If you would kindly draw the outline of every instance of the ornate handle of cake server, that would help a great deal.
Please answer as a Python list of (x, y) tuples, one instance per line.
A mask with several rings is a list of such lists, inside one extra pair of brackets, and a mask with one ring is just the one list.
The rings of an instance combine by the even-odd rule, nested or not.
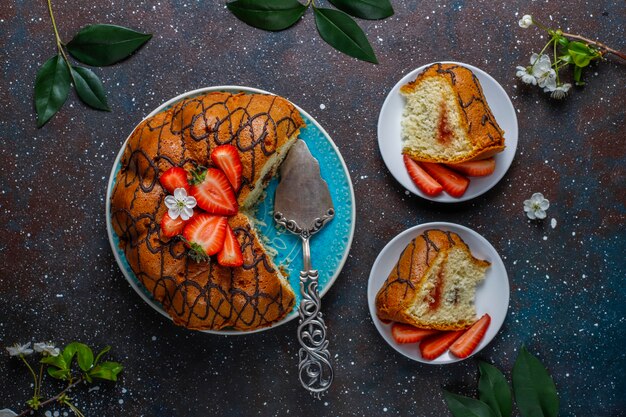
[(321, 301), (318, 290), (318, 270), (311, 270), (309, 240), (303, 236), (303, 252), (304, 270), (300, 272), (300, 287), (302, 298), (299, 308), (300, 319), (298, 329), (298, 339), (301, 346), (299, 353), (299, 378), (302, 385), (315, 397), (319, 399), (329, 388), (333, 380), (334, 375), (328, 348), (329, 343), (326, 336), (327, 328), (322, 317), (321, 308)]

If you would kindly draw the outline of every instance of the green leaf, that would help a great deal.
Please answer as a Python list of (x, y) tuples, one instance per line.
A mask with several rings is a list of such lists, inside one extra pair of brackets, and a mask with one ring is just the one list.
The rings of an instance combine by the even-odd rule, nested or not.
[(512, 374), (513, 384), (516, 401), (522, 417), (556, 417), (558, 413), (559, 403), (555, 385), (551, 377), (538, 359), (532, 355), (522, 346), (514, 366)]
[(64, 380), (68, 380), (70, 377), (70, 371), (66, 369), (56, 369), (48, 366), (47, 370), (48, 374), (52, 377), (56, 379)]
[(296, 0), (275, 0), (271, 1), (263, 0), (237, 0), (227, 3), (227, 8), (238, 18), (251, 26), (270, 31), (278, 31), (283, 30), (295, 24), (304, 14), (308, 6), (305, 6)]
[(382, 19), (392, 16), (394, 13), (393, 8), (389, 1), (390, 0), (330, 0), (332, 4), (336, 6), (339, 9), (353, 16), (365, 19), (375, 20)]
[(103, 24), (87, 25), (79, 31), (67, 45), (67, 49), (74, 58), (88, 65), (97, 66), (111, 65), (126, 58), (148, 41), (153, 35), (141, 33), (124, 27), (113, 25)]
[(320, 35), (325, 41), (336, 49), (348, 55), (358, 59), (373, 63), (378, 63), (375, 54), (364, 33), (355, 21), (348, 15), (340, 11), (324, 8), (314, 8), (315, 19), (317, 28)]
[(585, 85), (585, 83), (581, 81), (582, 71), (582, 67), (576, 66), (574, 68), (574, 76), (575, 84), (579, 86)]
[(101, 350), (97, 355), (94, 361), (94, 365), (96, 365), (100, 362), (99, 361), (103, 355), (110, 351), (111, 347), (112, 346), (107, 346)]
[(92, 368), (94, 360), (93, 353), (91, 349), (86, 345), (82, 343), (76, 342), (71, 342), (64, 350), (63, 355), (65, 356), (67, 351), (69, 356), (71, 354), (69, 361), (66, 357), (67, 364), (71, 366), (71, 361), (75, 353), (76, 355), (78, 364), (82, 371), (86, 371)]
[(510, 417), (512, 410), (512, 403), (511, 392), (507, 382), (503, 374), (495, 367), (485, 362), (479, 362), (480, 376), (478, 387), (479, 395), (479, 399), (488, 405), (492, 410), (496, 417)]
[(110, 110), (107, 104), (105, 93), (102, 83), (95, 73), (94, 73), (89, 69), (77, 66), (72, 66), (72, 73), (77, 93), (83, 102), (96, 109), (110, 111)]
[(573, 63), (572, 62), (572, 57), (569, 55), (562, 55), (558, 57), (558, 59), (569, 64)]
[(594, 56), (594, 52), (585, 44), (581, 42), (575, 41), (569, 43), (568, 48), (569, 55), (571, 56), (573, 61), (576, 65), (580, 67), (584, 67), (588, 65)]
[(123, 366), (119, 363), (115, 362), (104, 362), (91, 369), (88, 373), (89, 377), (95, 378), (113, 381), (117, 381), (117, 375), (123, 370)]
[(42, 127), (62, 106), (66, 100), (70, 89), (70, 73), (67, 64), (61, 55), (56, 55), (44, 63), (39, 70), (36, 77), (35, 86), (35, 106), (37, 114), (37, 123), (38, 127)]
[(558, 44), (562, 47), (565, 48), (567, 48), (569, 44), (569, 41), (566, 37), (562, 36), (558, 36), (557, 39)]
[(76, 354), (77, 350), (77, 342), (73, 342), (73, 343), (68, 344), (64, 349), (62, 353), (63, 358), (67, 365), (68, 369), (72, 366), (71, 365), (73, 359)]
[(495, 417), (488, 405), (479, 400), (454, 394), (444, 390), (444, 398), (448, 407), (452, 413), (454, 417)]
[(61, 354), (56, 356), (46, 356), (41, 359), (40, 362), (41, 363), (49, 365), (56, 367), (60, 369), (69, 369), (69, 367), (64, 358)]

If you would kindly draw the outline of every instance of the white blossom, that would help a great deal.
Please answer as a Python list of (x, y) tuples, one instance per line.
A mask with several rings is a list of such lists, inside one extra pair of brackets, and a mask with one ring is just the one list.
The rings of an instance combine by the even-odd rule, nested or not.
[(192, 196), (188, 196), (186, 191), (183, 187), (174, 189), (174, 195), (168, 195), (165, 199), (165, 204), (168, 209), (168, 214), (173, 220), (180, 216), (182, 220), (187, 220), (193, 216), (193, 209), (197, 204), (196, 199)]
[(532, 73), (533, 72), (529, 72), (530, 68), (530, 67), (517, 66), (517, 70), (516, 75), (519, 78), (521, 78), (521, 81), (527, 84), (537, 85), (537, 81), (535, 77)]
[(34, 350), (45, 355), (56, 356), (60, 355), (60, 349), (55, 347), (52, 343), (40, 342), (33, 344), (33, 346)]
[[(565, 83), (561, 85), (556, 87), (552, 90), (551, 91), (551, 97), (555, 99), (561, 99), (567, 96), (567, 94), (570, 89), (572, 85), (569, 83)], [(547, 92), (551, 90), (546, 91), (545, 89), (543, 90)]]
[(518, 22), (518, 23), (520, 27), (525, 29), (529, 27), (533, 24), (533, 21), (531, 15), (524, 15)]
[(8, 351), (10, 356), (19, 356), (23, 355), (25, 356), (29, 355), (33, 353), (33, 349), (30, 348), (31, 342), (28, 342), (28, 343), (21, 345), (17, 343), (13, 345), (15, 346), (10, 347), (6, 347), (7, 352)]
[(529, 219), (542, 219), (546, 218), (546, 211), (549, 207), (550, 204), (548, 200), (544, 197), (542, 193), (534, 193), (530, 199), (523, 201), (524, 209)]
[(556, 87), (556, 73), (552, 67), (551, 61), (548, 55), (544, 54), (539, 55), (533, 52), (530, 61), (532, 68), (532, 74), (536, 79), (538, 87), (544, 88), (544, 91), (553, 91)]
[(19, 416), (13, 410), (7, 409), (6, 408), (1, 410), (0, 411), (0, 417), (14, 417)]

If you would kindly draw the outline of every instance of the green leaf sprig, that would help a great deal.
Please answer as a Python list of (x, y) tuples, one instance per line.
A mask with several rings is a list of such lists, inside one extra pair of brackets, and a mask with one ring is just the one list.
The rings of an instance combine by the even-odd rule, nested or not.
[(516, 74), (524, 83), (537, 85), (554, 98), (558, 99), (565, 98), (572, 85), (561, 80), (560, 72), (568, 67), (573, 67), (573, 80), (578, 87), (585, 84), (582, 80), (583, 69), (595, 61), (602, 60), (606, 54), (613, 54), (626, 61), (626, 54), (607, 46), (600, 42), (591, 40), (579, 35), (567, 33), (559, 29), (551, 29), (530, 15), (524, 15), (518, 22), (519, 26), (525, 29), (534, 25), (548, 33), (548, 40), (539, 54), (532, 54), (529, 67), (518, 66)]
[(67, 45), (61, 40), (52, 9), (51, 0), (47, 0), (48, 9), (56, 41), (57, 54), (45, 62), (38, 71), (35, 83), (35, 92), (34, 96), (38, 127), (42, 127), (63, 105), (67, 99), (71, 85), (73, 84), (80, 99), (89, 106), (99, 110), (110, 111), (102, 82), (94, 72), (87, 68), (71, 64), (68, 54), (80, 62), (92, 66), (106, 66), (114, 64), (128, 57), (150, 39), (153, 35), (137, 32), (121, 26), (105, 24), (97, 24), (84, 26)]
[(314, 0), (310, 0), (304, 5), (297, 0), (236, 0), (226, 4), (228, 9), (239, 19), (254, 27), (270, 31), (280, 31), (291, 27), (301, 19), (308, 8), (312, 7), (318, 33), (327, 43), (344, 54), (367, 62), (378, 63), (376, 56), (365, 34), (358, 24), (351, 16), (369, 20), (379, 20), (392, 16), (394, 12), (389, 0), (329, 0), (339, 10), (317, 7)]
[[(92, 383), (96, 380), (117, 381), (118, 374), (124, 369), (120, 363), (111, 361), (101, 361), (102, 357), (112, 348), (108, 345), (95, 356), (91, 348), (85, 344), (77, 342), (71, 342), (61, 350), (50, 343), (34, 343), (34, 349), (30, 349), (30, 343), (23, 345), (16, 344), (12, 347), (6, 347), (9, 354), (22, 360), (33, 376), (34, 386), (33, 397), (26, 402), (28, 408), (21, 413), (15, 415), (19, 417), (29, 415), (34, 411), (39, 410), (50, 404), (57, 403), (68, 407), (79, 417), (83, 416), (82, 412), (75, 406), (72, 399), (68, 394), (71, 389), (83, 383)], [(51, 378), (64, 381), (68, 384), (58, 393), (44, 400), (41, 389), (44, 381), (44, 369)], [(35, 351), (41, 354), (39, 373), (37, 374), (26, 356), (32, 355)]]
[[(522, 417), (556, 417), (559, 409), (559, 401), (555, 385), (551, 377), (540, 361), (522, 346), (513, 368), (512, 376), (514, 393), (517, 406)], [(511, 390), (503, 374), (494, 366), (484, 362), (479, 362), (480, 375), (478, 386), (479, 399), (475, 399), (444, 391), (444, 399), (454, 417), (511, 417), (513, 405)]]

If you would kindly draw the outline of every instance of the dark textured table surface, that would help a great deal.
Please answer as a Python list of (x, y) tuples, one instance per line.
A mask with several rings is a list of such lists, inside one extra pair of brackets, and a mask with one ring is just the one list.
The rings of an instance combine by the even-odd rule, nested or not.
[[(0, 42), (3, 53), (0, 98), (0, 346), (0, 406), (20, 411), (31, 392), (29, 375), (18, 361), (10, 360), (3, 347), (17, 342), (52, 340), (61, 344), (77, 339), (94, 346), (113, 345), (111, 356), (126, 366), (118, 384), (98, 383), (99, 391), (77, 393), (77, 403), (87, 416), (271, 416), (276, 415), (447, 416), (441, 388), (469, 395), (475, 394), (478, 358), (496, 364), (508, 375), (522, 343), (549, 367), (560, 393), (562, 416), (625, 416), (626, 325), (624, 244), (626, 149), (624, 129), (626, 101), (625, 66), (614, 58), (586, 71), (587, 85), (559, 103), (536, 89), (523, 87), (515, 78), (515, 66), (525, 64), (543, 44), (536, 29), (521, 30), (516, 21), (526, 13), (624, 49), (625, 3), (596, 1), (546, 2), (515, 1), (495, 6), (496, 2), (394, 0), (395, 16), (383, 21), (360, 21), (381, 60), (379, 66), (357, 61), (333, 50), (316, 35), (311, 11), (292, 29), (276, 34), (250, 28), (231, 15), (221, 2), (189, 0), (95, 2), (53, 1), (61, 36), (66, 40), (87, 23), (116, 23), (156, 35), (136, 56), (114, 66), (95, 70), (105, 84), (112, 113), (90, 111), (72, 94), (63, 109), (44, 128), (36, 130), (32, 94), (37, 67), (56, 52), (45, 1), (8, 0), (0, 3)], [(357, 201), (357, 226), (351, 252), (341, 275), (323, 300), (336, 368), (335, 386), (321, 402), (313, 399), (297, 384), (295, 322), (261, 333), (237, 337), (207, 335), (176, 327), (142, 301), (126, 282), (115, 262), (106, 236), (104, 211), (107, 180), (114, 158), (130, 131), (154, 107), (183, 92), (205, 86), (230, 84), (258, 87), (286, 97), (308, 111), (328, 130), (349, 166)], [(492, 343), (473, 359), (452, 365), (430, 366), (407, 360), (387, 346), (371, 322), (365, 293), (369, 272), (378, 253), (392, 237), (411, 226), (428, 221), (451, 221), (475, 229), (493, 244), (504, 260), (511, 284), (511, 300), (506, 322)], [(515, 160), (504, 179), (488, 193), (467, 203), (446, 205), (430, 203), (405, 191), (391, 176), (378, 152), (376, 129), (378, 113), (388, 90), (408, 71), (436, 60), (455, 60), (481, 67), (499, 81), (512, 99), (519, 121), (519, 145)], [(545, 222), (527, 221), (521, 202), (540, 191), (552, 202)]]

